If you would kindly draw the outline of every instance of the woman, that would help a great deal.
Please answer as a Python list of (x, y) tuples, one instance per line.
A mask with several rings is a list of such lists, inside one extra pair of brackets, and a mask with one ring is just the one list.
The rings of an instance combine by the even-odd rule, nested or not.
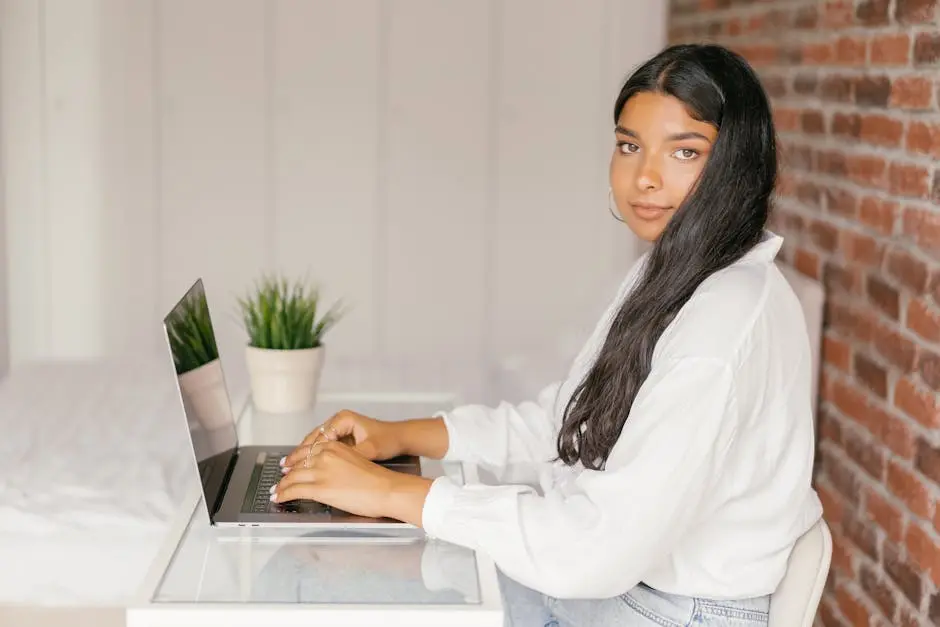
[[(361, 515), (388, 516), (423, 526), (429, 535), (488, 553), (501, 570), (508, 622), (519, 625), (685, 625), (695, 621), (710, 625), (767, 625), (769, 597), (781, 580), (792, 545), (822, 514), (811, 480), (814, 446), (809, 345), (800, 304), (773, 262), (782, 240), (765, 229), (776, 172), (776, 147), (770, 107), (756, 75), (741, 57), (713, 44), (669, 47), (640, 67), (625, 83), (614, 109), (616, 146), (610, 162), (611, 198), (622, 221), (652, 246), (631, 271), (565, 379), (546, 388), (535, 402), (489, 408), (470, 404), (431, 418), (389, 424), (347, 411), (333, 417), (284, 459), (285, 475), (272, 497), (276, 502), (309, 497)], [(393, 474), (369, 461), (404, 453), (502, 466), (528, 463), (539, 470), (540, 491), (526, 485), (459, 486), (446, 479), (430, 480)], [(336, 440), (351, 435), (351, 446)]]

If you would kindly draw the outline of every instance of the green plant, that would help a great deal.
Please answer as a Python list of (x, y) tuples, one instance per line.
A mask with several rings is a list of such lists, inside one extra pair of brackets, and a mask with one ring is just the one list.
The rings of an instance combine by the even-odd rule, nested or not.
[(177, 374), (181, 375), (219, 358), (217, 345), (210, 319), (207, 300), (204, 292), (194, 290), (184, 300), (167, 321), (168, 335)]
[(318, 320), (317, 316), (320, 305), (319, 290), (303, 281), (289, 282), (283, 278), (265, 276), (256, 282), (254, 290), (246, 297), (238, 299), (244, 326), (249, 338), (249, 345), (256, 348), (280, 350), (297, 350), (319, 347), (322, 343), (323, 335), (339, 321), (342, 316), (338, 303), (333, 305)]

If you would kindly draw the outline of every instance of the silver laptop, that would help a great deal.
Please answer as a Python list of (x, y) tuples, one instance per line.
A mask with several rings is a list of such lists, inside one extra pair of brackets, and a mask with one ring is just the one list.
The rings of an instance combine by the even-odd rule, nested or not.
[[(392, 519), (360, 517), (314, 501), (302, 500), (277, 504), (270, 501), (269, 489), (282, 478), (278, 461), (297, 446), (298, 442), (286, 442), (281, 446), (241, 446), (238, 441), (235, 422), (202, 279), (195, 282), (164, 319), (164, 328), (197, 468), (210, 521), (216, 526), (322, 526), (328, 528), (404, 528), (415, 529), (413, 525)], [(421, 475), (421, 465), (418, 457), (402, 456), (379, 463), (395, 471)]]

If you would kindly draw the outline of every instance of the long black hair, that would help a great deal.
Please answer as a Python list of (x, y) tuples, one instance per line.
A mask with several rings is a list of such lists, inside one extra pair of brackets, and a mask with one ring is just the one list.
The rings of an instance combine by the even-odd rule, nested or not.
[(649, 252), (642, 275), (618, 311), (595, 361), (567, 403), (557, 443), (559, 458), (570, 465), (579, 461), (588, 469), (602, 469), (621, 432), (640, 387), (649, 375), (654, 349), (660, 336), (705, 278), (738, 260), (762, 239), (777, 175), (777, 151), (770, 104), (757, 75), (743, 58), (724, 47), (708, 44), (670, 46), (640, 66), (626, 81), (614, 106), (615, 124), (626, 102), (638, 92), (651, 92), (672, 96), (684, 103), (690, 116), (713, 125), (718, 134), (700, 177)]

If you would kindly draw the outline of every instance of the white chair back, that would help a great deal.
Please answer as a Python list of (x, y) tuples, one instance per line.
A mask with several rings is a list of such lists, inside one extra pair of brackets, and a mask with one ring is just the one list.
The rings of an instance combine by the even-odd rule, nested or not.
[(784, 263), (777, 263), (778, 267), (793, 289), (802, 306), (810, 342), (812, 362), (812, 393), (814, 420), (815, 421), (818, 403), (822, 346), (823, 340), (823, 324), (825, 300), (825, 293), (823, 285), (819, 282), (801, 273), (791, 266)]
[(771, 596), (769, 627), (812, 627), (828, 575), (831, 563), (832, 549), (831, 534), (825, 520), (821, 519), (800, 538), (791, 553), (785, 575), (777, 589)]
[[(769, 627), (812, 627), (830, 568), (832, 552), (831, 533), (825, 521), (821, 519), (802, 536), (798, 540), (791, 554), (784, 577), (771, 599)], [(778, 267), (790, 284), (801, 304), (808, 332), (812, 361), (812, 404), (815, 423), (818, 406), (825, 298), (825, 291), (821, 283), (803, 274), (785, 263), (778, 263)]]

